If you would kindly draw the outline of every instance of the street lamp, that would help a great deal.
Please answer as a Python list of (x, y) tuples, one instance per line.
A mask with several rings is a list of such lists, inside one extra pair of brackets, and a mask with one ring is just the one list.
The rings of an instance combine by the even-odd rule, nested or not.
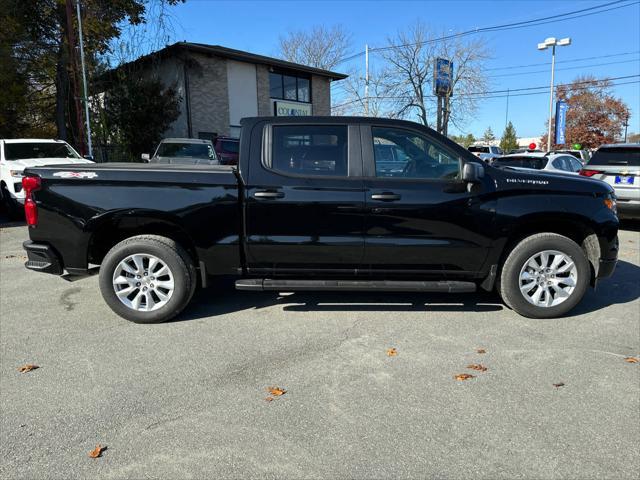
[(554, 87), (555, 54), (556, 46), (567, 46), (571, 44), (571, 40), (569, 37), (558, 40), (554, 37), (549, 37), (543, 42), (537, 45), (538, 50), (545, 50), (551, 47), (552, 49), (551, 76), (550, 96), (549, 105), (548, 137), (547, 142), (547, 151), (551, 151), (551, 126), (553, 105)]

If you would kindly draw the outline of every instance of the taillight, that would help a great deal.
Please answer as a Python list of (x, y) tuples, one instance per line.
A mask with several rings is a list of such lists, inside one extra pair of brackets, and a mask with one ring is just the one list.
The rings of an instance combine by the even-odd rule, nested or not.
[(579, 175), (589, 177), (591, 177), (597, 174), (601, 174), (605, 172), (602, 171), (586, 169), (582, 169), (579, 171)]
[(41, 186), (41, 181), (40, 177), (34, 176), (29, 176), (27, 177), (23, 177), (22, 182), (23, 189), (25, 193), (25, 217), (27, 224), (32, 227), (36, 226), (38, 222), (38, 217), (37, 206), (32, 196), (32, 192), (39, 190)]

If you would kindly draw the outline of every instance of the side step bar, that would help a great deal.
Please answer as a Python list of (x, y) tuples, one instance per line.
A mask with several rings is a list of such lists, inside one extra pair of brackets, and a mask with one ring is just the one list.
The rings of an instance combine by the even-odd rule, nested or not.
[(371, 291), (398, 292), (428, 292), (467, 293), (476, 291), (476, 284), (472, 282), (456, 281), (411, 281), (377, 280), (368, 281), (354, 280), (288, 280), (266, 279), (243, 279), (235, 281), (235, 288), (239, 290), (264, 291)]

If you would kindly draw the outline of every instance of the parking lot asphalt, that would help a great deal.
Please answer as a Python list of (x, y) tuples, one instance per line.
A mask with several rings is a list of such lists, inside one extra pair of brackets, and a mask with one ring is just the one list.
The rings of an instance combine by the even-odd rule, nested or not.
[[(96, 277), (70, 283), (57, 277), (25, 271), (21, 242), (28, 237), (25, 226), (0, 227), (0, 478), (516, 478), (637, 479), (640, 471), (640, 364), (624, 361), (640, 354), (640, 237), (637, 226), (620, 232), (621, 254), (615, 276), (600, 283), (566, 319), (528, 320), (505, 308), (493, 295), (363, 294), (281, 294), (238, 292), (221, 283), (199, 292), (191, 305), (176, 321), (158, 325), (135, 325), (115, 316), (101, 300)], [(286, 393), (267, 402), (267, 387), (280, 386)], [(97, 443), (108, 447), (100, 459), (87, 456)], [(17, 369), (27, 363), (41, 367), (25, 374)], [(477, 362), (488, 368), (485, 373), (465, 368)], [(476, 376), (462, 382), (453, 378), (462, 372)], [(396, 348), (397, 356), (387, 356), (388, 348)]]

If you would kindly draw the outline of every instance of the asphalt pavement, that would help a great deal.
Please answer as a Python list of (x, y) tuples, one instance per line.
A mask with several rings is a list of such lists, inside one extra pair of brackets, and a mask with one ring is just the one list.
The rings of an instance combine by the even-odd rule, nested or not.
[[(158, 325), (135, 325), (115, 316), (101, 299), (95, 277), (71, 283), (57, 277), (26, 271), (21, 243), (28, 235), (23, 225), (0, 227), (0, 478), (426, 478), (637, 479), (640, 473), (640, 364), (625, 362), (626, 357), (640, 357), (640, 261), (638, 225), (620, 232), (621, 258), (613, 278), (602, 281), (566, 319), (536, 320), (520, 317), (489, 294), (448, 295), (408, 294), (282, 294), (237, 292), (223, 282), (197, 293), (191, 305), (176, 321)], [(97, 443), (107, 448), (98, 459), (87, 456)], [(41, 367), (25, 374), (17, 370), (27, 363)], [(287, 390), (283, 396), (269, 395), (268, 386)], [(475, 376), (463, 381), (453, 378), (463, 372)], [(481, 363), (485, 372), (466, 368)], [(398, 355), (386, 354), (393, 347)]]

